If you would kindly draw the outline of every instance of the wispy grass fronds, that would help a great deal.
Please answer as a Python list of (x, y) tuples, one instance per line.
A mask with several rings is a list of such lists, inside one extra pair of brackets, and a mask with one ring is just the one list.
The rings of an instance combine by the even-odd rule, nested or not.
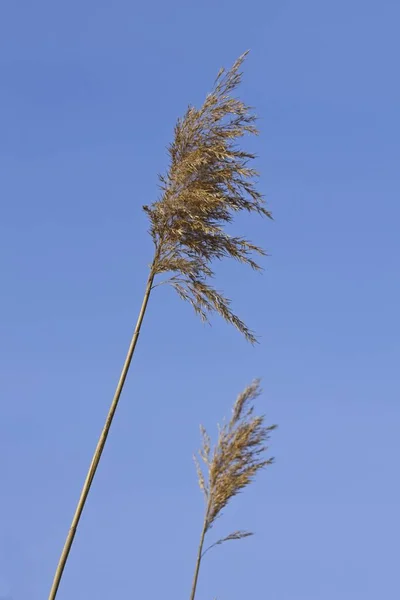
[(254, 416), (254, 401), (261, 393), (259, 379), (250, 384), (238, 397), (234, 405), (231, 418), (228, 423), (219, 428), (219, 433), (216, 445), (212, 450), (210, 438), (205, 429), (201, 426), (202, 440), (202, 446), (198, 456), (205, 466), (205, 473), (201, 467), (199, 460), (195, 457), (199, 485), (205, 497), (206, 507), (191, 596), (191, 600), (195, 598), (199, 570), (202, 558), (209, 549), (229, 541), (242, 539), (252, 535), (251, 531), (235, 531), (213, 543), (207, 549), (203, 550), (206, 535), (231, 499), (243, 490), (252, 482), (259, 471), (272, 463), (274, 459), (266, 457), (267, 444), (271, 431), (275, 429), (276, 425), (266, 426), (264, 416)]
[(257, 270), (261, 269), (254, 256), (265, 254), (264, 250), (243, 237), (230, 236), (223, 228), (241, 211), (253, 212), (271, 218), (271, 213), (266, 209), (264, 200), (256, 185), (258, 173), (249, 165), (256, 156), (240, 148), (236, 142), (246, 134), (257, 135), (256, 118), (250, 108), (233, 95), (242, 78), (241, 67), (247, 53), (240, 57), (229, 71), (220, 70), (213, 89), (200, 109), (190, 106), (182, 119), (178, 120), (173, 141), (169, 148), (170, 164), (167, 174), (160, 177), (162, 195), (160, 199), (145, 209), (149, 216), (151, 225), (150, 232), (156, 248), (155, 273), (174, 273), (168, 281), (176, 290), (181, 298), (190, 302), (198, 315), (207, 322), (211, 313), (217, 313), (234, 326), (252, 343), (256, 342), (256, 338), (243, 321), (232, 312), (229, 299), (215, 289), (211, 282), (214, 274), (211, 265), (215, 259), (232, 258)]

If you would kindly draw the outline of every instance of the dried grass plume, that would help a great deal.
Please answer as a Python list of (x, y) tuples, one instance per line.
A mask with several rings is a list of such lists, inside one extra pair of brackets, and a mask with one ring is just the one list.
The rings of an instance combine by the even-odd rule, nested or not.
[(231, 499), (243, 490), (252, 482), (259, 471), (272, 463), (274, 459), (265, 457), (267, 449), (266, 443), (270, 436), (270, 432), (275, 429), (276, 425), (266, 426), (264, 416), (255, 416), (253, 402), (261, 393), (259, 380), (256, 380), (239, 395), (234, 405), (230, 421), (219, 428), (218, 440), (214, 448), (211, 448), (211, 440), (205, 429), (201, 427), (202, 437), (202, 447), (200, 451), (200, 458), (205, 467), (205, 473), (195, 456), (199, 485), (204, 494), (206, 505), (205, 513), (193, 583), (191, 600), (195, 598), (199, 570), (202, 558), (208, 550), (227, 541), (242, 539), (253, 534), (250, 532), (237, 530), (215, 542), (203, 551), (205, 536), (220, 515)]
[(264, 250), (242, 237), (229, 236), (223, 228), (241, 211), (253, 212), (271, 218), (271, 213), (266, 209), (264, 200), (256, 185), (258, 173), (249, 165), (256, 155), (237, 147), (236, 142), (246, 134), (257, 134), (256, 119), (250, 108), (232, 95), (240, 83), (242, 76), (240, 69), (247, 52), (235, 62), (230, 71), (220, 70), (213, 89), (200, 109), (189, 106), (184, 117), (177, 122), (173, 143), (169, 147), (170, 165), (166, 175), (160, 177), (162, 195), (159, 200), (144, 209), (148, 214), (151, 223), (150, 232), (155, 245), (155, 257), (153, 268), (155, 274), (173, 272), (172, 277), (167, 280), (175, 289), (181, 298), (190, 302), (197, 313), (204, 321), (208, 321), (210, 313), (218, 313), (228, 322), (234, 325), (252, 343), (256, 342), (256, 338), (243, 321), (232, 312), (229, 300), (210, 284), (214, 274), (211, 267), (212, 261), (216, 259), (232, 258), (257, 270), (261, 269), (254, 256), (265, 254)]

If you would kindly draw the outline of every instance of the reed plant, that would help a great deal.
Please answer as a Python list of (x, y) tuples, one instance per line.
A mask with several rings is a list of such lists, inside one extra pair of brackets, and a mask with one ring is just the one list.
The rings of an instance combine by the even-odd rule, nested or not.
[(252, 532), (240, 530), (234, 531), (204, 548), (206, 538), (213, 525), (232, 498), (242, 491), (252, 482), (259, 471), (272, 463), (274, 458), (266, 458), (268, 448), (266, 444), (271, 432), (277, 425), (266, 426), (264, 416), (254, 416), (254, 402), (261, 392), (259, 380), (256, 380), (237, 397), (229, 422), (220, 427), (217, 442), (212, 450), (210, 438), (206, 430), (201, 426), (202, 440), (202, 445), (199, 455), (200, 461), (194, 456), (197, 472), (199, 485), (204, 495), (205, 503), (205, 510), (194, 573), (190, 600), (195, 600), (201, 563), (205, 554), (211, 549), (228, 541), (238, 540), (251, 536)]
[(237, 144), (244, 136), (257, 134), (256, 118), (250, 107), (233, 95), (242, 79), (241, 67), (247, 53), (239, 58), (229, 70), (221, 69), (211, 90), (200, 109), (190, 106), (175, 127), (173, 142), (169, 147), (169, 167), (165, 175), (160, 176), (160, 196), (152, 205), (143, 207), (148, 216), (154, 251), (138, 317), (114, 396), (93, 456), (56, 570), (48, 600), (55, 599), (83, 510), (104, 448), (138, 340), (149, 299), (154, 289), (161, 284), (171, 285), (182, 299), (190, 303), (203, 321), (208, 321), (213, 314), (217, 314), (234, 326), (253, 344), (257, 341), (254, 332), (233, 312), (230, 300), (215, 287), (213, 265), (216, 260), (232, 258), (256, 270), (260, 270), (256, 257), (264, 254), (264, 250), (243, 237), (229, 235), (226, 228), (241, 211), (272, 217), (257, 186), (257, 173), (251, 165), (255, 156)]

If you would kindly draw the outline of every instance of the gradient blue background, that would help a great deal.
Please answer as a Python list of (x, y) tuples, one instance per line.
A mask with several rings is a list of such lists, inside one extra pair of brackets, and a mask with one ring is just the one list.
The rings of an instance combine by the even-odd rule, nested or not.
[(256, 530), (256, 537), (215, 550), (204, 563), (197, 599), (369, 600), (398, 598), (399, 506), (399, 340), (400, 330), (399, 235), (400, 87), (398, 73), (400, 5), (394, 0), (281, 1), (273, 0), (133, 3), (127, 0), (2, 1), (0, 7), (0, 246), (1, 289), (0, 400), (0, 567), (2, 596), (16, 600), (43, 600), (47, 595), (77, 497), (123, 361), (141, 299), (152, 249), (142, 206), (157, 197), (157, 173), (165, 170), (173, 125), (188, 103), (200, 104), (221, 65), (229, 66), (242, 51), (251, 48), (241, 94), (261, 115), (261, 136), (254, 145), (274, 223), (242, 218), (237, 227), (270, 251), (262, 277), (230, 264), (219, 268), (219, 286), (234, 299), (234, 307), (260, 335), (262, 344), (252, 349), (235, 331), (216, 319), (212, 329), (197, 322), (191, 310), (164, 286), (152, 298), (130, 376), (60, 590), (58, 599), (188, 598), (203, 508), (191, 457), (199, 442), (198, 424), (202, 422), (213, 432), (240, 390), (259, 375), (265, 391), (259, 406), (278, 427), (270, 446), (276, 462), (251, 489), (231, 504), (214, 535), (240, 528)]

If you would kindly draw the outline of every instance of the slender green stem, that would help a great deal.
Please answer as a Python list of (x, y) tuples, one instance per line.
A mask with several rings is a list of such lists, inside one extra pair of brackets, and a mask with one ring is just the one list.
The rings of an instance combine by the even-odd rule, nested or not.
[(72, 521), (57, 567), (49, 596), (49, 600), (55, 600), (65, 566), (73, 543), (79, 522), (103, 451), (124, 385), (139, 336), (143, 320), (152, 288), (155, 273), (152, 263), (142, 303), (136, 325), (113, 399), (110, 406), (103, 429), (99, 438), (79, 499)]
[(195, 600), (196, 591), (197, 587), (198, 580), (200, 567), (202, 559), (204, 542), (207, 529), (207, 525), (208, 519), (207, 513), (206, 513), (200, 538), (195, 568), (192, 585), (191, 595), (190, 596), (190, 600)]

